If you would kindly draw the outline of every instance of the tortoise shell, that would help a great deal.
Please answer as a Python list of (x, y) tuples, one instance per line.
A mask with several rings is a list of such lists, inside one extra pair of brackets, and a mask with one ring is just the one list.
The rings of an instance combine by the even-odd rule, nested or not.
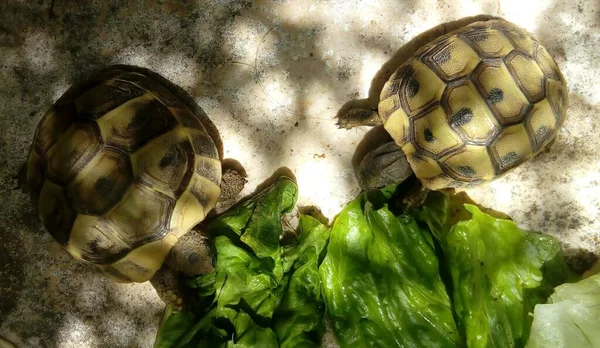
[(504, 20), (493, 20), (473, 23), (438, 38), (419, 49), (414, 56), (399, 67), (385, 84), (380, 95), (379, 114), (384, 127), (403, 151), (415, 174), (426, 188), (433, 189), (468, 187), (497, 178), (535, 155), (554, 138), (565, 119), (568, 99), (566, 82), (557, 65), (544, 47), (524, 30)]
[(26, 172), (27, 187), (37, 208), (40, 220), (53, 237), (74, 257), (94, 267), (110, 278), (124, 282), (142, 282), (150, 279), (161, 266), (172, 246), (213, 208), (220, 196), (221, 164), (217, 147), (196, 114), (157, 80), (145, 74), (116, 69), (108, 71), (80, 88), (71, 88), (48, 111), (38, 125), (28, 157)]

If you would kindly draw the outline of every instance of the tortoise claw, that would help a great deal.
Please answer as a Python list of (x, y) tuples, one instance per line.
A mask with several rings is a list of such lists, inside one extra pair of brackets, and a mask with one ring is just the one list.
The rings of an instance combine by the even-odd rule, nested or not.
[(162, 267), (150, 281), (150, 282), (156, 291), (160, 299), (167, 305), (171, 306), (177, 310), (183, 310), (186, 305), (187, 294), (185, 293), (183, 281), (176, 273), (169, 269)]

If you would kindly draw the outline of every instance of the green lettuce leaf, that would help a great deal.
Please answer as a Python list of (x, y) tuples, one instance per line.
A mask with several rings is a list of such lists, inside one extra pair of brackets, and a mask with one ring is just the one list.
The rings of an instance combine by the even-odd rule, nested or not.
[(549, 236), (522, 230), (500, 213), (478, 208), (467, 197), (431, 191), (422, 207), (403, 211), (396, 205), (394, 185), (378, 190), (362, 193), (337, 216), (331, 229), (309, 216), (300, 216), (300, 234), (290, 245), (280, 246), (281, 217), (293, 209), (297, 196), (297, 186), (285, 177), (252, 198), (237, 206), (209, 224), (216, 256), (215, 272), (188, 280), (188, 284), (200, 303), (210, 304), (204, 311), (178, 312), (168, 308), (159, 329), (155, 347), (192, 347), (205, 346), (228, 347), (318, 347), (324, 330), (323, 317), (326, 310), (339, 344), (343, 347), (523, 347), (529, 334), (534, 306), (545, 302), (556, 285), (577, 279), (566, 265), (558, 242)]
[(270, 318), (280, 299), (282, 290), (278, 283), (282, 281), (274, 276), (272, 263), (266, 262), (255, 256), (252, 252), (233, 244), (229, 238), (222, 236), (218, 236), (214, 240), (217, 257), (215, 269), (216, 273), (216, 280), (214, 285), (215, 295), (214, 303), (217, 309), (217, 314), (233, 305), (247, 306), (257, 315), (263, 318)]
[(263, 196), (259, 199), (254, 199), (255, 204), (254, 211), (249, 224), (241, 237), (241, 241), (250, 247), (258, 258), (270, 257), (274, 260), (279, 259), (280, 249), (279, 239), (283, 231), (281, 220), (282, 215), (289, 213), (295, 206), (297, 199), (297, 188), (295, 183), (290, 180), (282, 180)]
[(547, 304), (539, 304), (535, 306), (531, 333), (526, 348), (566, 347), (587, 348), (600, 347), (600, 324), (598, 320), (600, 316), (600, 273), (574, 283), (569, 283), (558, 286), (550, 297)]
[(384, 202), (390, 196), (383, 190), (380, 194), (364, 193), (347, 205), (334, 221), (326, 256), (319, 270), (323, 284), (322, 290), (335, 335), (341, 347), (460, 347), (460, 338), (452, 313), (450, 300), (438, 271), (438, 261), (430, 232), (420, 227), (410, 215), (404, 214), (395, 217)]
[(429, 193), (423, 205), (404, 212), (393, 206), (392, 187), (379, 191), (365, 193), (348, 205), (336, 219), (333, 226), (327, 255), (320, 269), (324, 295), (335, 334), (341, 346), (411, 346), (523, 347), (529, 334), (532, 313), (535, 304), (544, 303), (555, 286), (577, 278), (565, 263), (559, 243), (550, 236), (521, 230), (503, 214), (483, 207), (478, 208), (466, 194)]
[(321, 283), (318, 268), (329, 237), (329, 229), (317, 220), (309, 216), (301, 216), (300, 221), (301, 236), (296, 239), (297, 243), (286, 248), (282, 257), (292, 265), (290, 281), (279, 306), (276, 310), (273, 321), (275, 330), (282, 348), (291, 347), (318, 347), (324, 332), (323, 320), (325, 307), (321, 294)]
[(189, 342), (184, 342), (184, 336), (193, 329), (196, 322), (196, 316), (190, 313), (174, 310), (171, 306), (167, 306), (157, 333), (154, 346), (155, 348), (178, 347), (185, 347)]
[(449, 264), (452, 277), (454, 293), (454, 309), (459, 319), (460, 326), (464, 331), (468, 347), (523, 347), (528, 339), (531, 322), (530, 314), (536, 304), (544, 303), (554, 287), (572, 278), (572, 274), (563, 259), (561, 249), (557, 241), (550, 236), (520, 230), (513, 221), (495, 218), (482, 212), (475, 205), (465, 204), (465, 208), (472, 214), (472, 219), (459, 222), (452, 227), (447, 237), (446, 260)]
[[(196, 301), (210, 304), (206, 310), (199, 312), (179, 312), (168, 308), (162, 321), (157, 336), (155, 347), (192, 347), (205, 346), (228, 347), (279, 347), (320, 340), (323, 306), (319, 295), (318, 258), (328, 239), (328, 229), (310, 217), (301, 217), (301, 233), (291, 246), (281, 247), (278, 242), (283, 229), (281, 223), (282, 216), (293, 209), (297, 198), (297, 185), (287, 178), (281, 178), (272, 185), (250, 199), (223, 214), (209, 225), (216, 257), (215, 269), (212, 273), (189, 279), (187, 284), (195, 295)], [(314, 310), (310, 313), (306, 312), (307, 307)], [(277, 321), (272, 320), (275, 314)]]
[(449, 195), (435, 191), (432, 192), (428, 193), (425, 201), (422, 205), (409, 211), (409, 214), (413, 216), (416, 219), (426, 224), (432, 234), (445, 250), (446, 239), (451, 227), (450, 216), (450, 212), (451, 200)]

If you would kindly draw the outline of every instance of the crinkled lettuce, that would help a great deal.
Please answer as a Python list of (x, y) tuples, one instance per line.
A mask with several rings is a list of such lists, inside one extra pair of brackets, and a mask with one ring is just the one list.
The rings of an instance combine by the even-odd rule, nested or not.
[[(591, 330), (585, 321), (596, 315), (594, 297), (578, 292), (557, 292), (547, 305), (543, 305), (557, 285), (577, 279), (564, 261), (558, 242), (550, 236), (521, 230), (503, 214), (475, 206), (468, 196), (431, 192), (421, 207), (405, 210), (397, 205), (394, 186), (361, 194), (344, 208), (329, 229), (311, 216), (300, 216), (300, 235), (287, 246), (280, 246), (281, 216), (291, 211), (296, 201), (298, 187), (289, 179), (282, 179), (255, 197), (235, 207), (210, 224), (216, 256), (215, 272), (191, 279), (188, 284), (200, 301), (210, 305), (202, 312), (177, 312), (168, 307), (159, 330), (155, 347), (314, 347), (319, 346), (324, 329), (323, 318), (326, 311), (340, 347), (524, 347), (529, 336), (534, 308), (537, 312), (529, 347), (547, 347), (551, 336), (544, 331), (551, 322), (553, 334), (573, 337), (570, 342), (597, 342), (589, 337)], [(598, 284), (581, 283), (580, 289), (591, 292)], [(571, 336), (577, 327), (584, 335)], [(572, 303), (590, 311), (579, 310)]]
[(415, 219), (407, 214), (394, 215), (388, 207), (387, 200), (389, 191), (378, 195), (362, 194), (346, 206), (334, 221), (326, 256), (320, 268), (320, 272), (323, 283), (323, 293), (336, 338), (341, 347), (459, 347), (461, 342), (452, 312), (450, 299), (440, 277), (438, 261), (431, 233), (425, 228), (420, 227)]
[(459, 327), (468, 347), (523, 347), (527, 340), (532, 319), (530, 314), (536, 304), (544, 303), (555, 286), (574, 279), (574, 275), (565, 262), (558, 241), (548, 235), (522, 230), (504, 214), (478, 206), (464, 193), (450, 195), (432, 191), (423, 205), (412, 213), (427, 225), (443, 250), (444, 261), (441, 274), (449, 273), (451, 283), (447, 285), (453, 297), (453, 309), (457, 318)]
[(337, 339), (342, 347), (363, 346), (398, 347), (524, 347), (529, 333), (532, 312), (535, 305), (546, 301), (554, 286), (574, 278), (563, 259), (559, 243), (550, 236), (521, 230), (503, 214), (488, 209), (480, 210), (465, 194), (451, 195), (432, 191), (422, 206), (405, 211), (395, 207), (390, 195), (391, 187), (378, 193), (363, 194), (348, 205), (334, 221), (327, 255), (320, 269), (327, 308)]
[(211, 223), (209, 227), (213, 240), (216, 258), (215, 270), (209, 274), (190, 279), (188, 284), (198, 301), (211, 303), (207, 309), (198, 313), (177, 311), (167, 308), (156, 338), (155, 347), (198, 347), (202, 346), (231, 347), (268, 347), (317, 346), (321, 339), (324, 306), (320, 297), (320, 279), (318, 275), (318, 261), (327, 241), (329, 230), (310, 216), (302, 216), (300, 222), (300, 235), (290, 246), (280, 247), (279, 239), (282, 232), (281, 217), (293, 209), (297, 196), (297, 184), (286, 178), (281, 178), (274, 184), (246, 202), (235, 207)]
[(454, 309), (464, 333), (468, 347), (523, 347), (528, 339), (531, 322), (531, 313), (536, 304), (544, 303), (555, 286), (571, 279), (572, 275), (563, 258), (559, 243), (553, 238), (544, 234), (529, 232), (519, 229), (515, 223), (509, 220), (495, 218), (482, 212), (475, 205), (465, 204), (465, 209), (472, 214), (471, 219), (458, 222), (451, 229), (447, 237), (445, 258), (450, 268), (454, 293)]
[(555, 288), (555, 292), (550, 296), (547, 304), (539, 304), (535, 307), (530, 337), (526, 347), (531, 348), (561, 347), (568, 348), (589, 348), (600, 347), (600, 301), (600, 273), (574, 283), (563, 284)]
[(290, 278), (288, 286), (279, 305), (275, 311), (273, 318), (274, 328), (282, 348), (293, 347), (314, 347), (319, 346), (324, 330), (324, 324), (323, 320), (325, 309), (325, 305), (321, 295), (321, 282), (318, 270), (321, 261), (329, 238), (329, 229), (314, 218), (307, 216), (301, 216), (300, 221), (301, 234), (292, 246), (286, 246), (283, 257), (287, 264), (291, 264)]

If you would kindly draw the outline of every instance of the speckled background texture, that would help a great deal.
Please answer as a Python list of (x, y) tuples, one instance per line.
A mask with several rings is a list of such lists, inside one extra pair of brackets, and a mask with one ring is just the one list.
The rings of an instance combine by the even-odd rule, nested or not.
[(334, 117), (346, 102), (379, 94), (370, 90), (373, 78), (404, 44), (420, 33), (442, 23), (477, 14), (499, 15), (529, 30), (542, 41), (561, 68), (569, 84), (570, 105), (567, 120), (550, 152), (539, 156), (491, 184), (469, 191), (473, 198), (490, 207), (510, 214), (521, 226), (558, 236), (568, 249), (600, 253), (600, 155), (600, 9), (600, 1), (554, 0), (532, 1), (343, 0), (245, 1), (210, 0), (190, 1), (95, 1), (83, 6), (81, 1), (52, 0), (32, 1), (0, 0), (0, 221), (0, 334), (22, 347), (151, 347), (163, 307), (150, 284), (117, 284), (100, 277), (78, 264), (43, 231), (26, 196), (15, 189), (14, 177), (27, 152), (34, 130), (42, 115), (69, 85), (110, 64), (131, 64), (151, 69), (183, 88), (207, 112), (222, 135), (225, 157), (237, 159), (246, 169), (249, 181), (244, 192), (248, 193), (282, 165), (292, 169), (300, 185), (300, 205), (317, 205), (330, 220), (359, 191), (350, 163), (356, 147), (369, 129), (365, 126), (348, 131), (336, 129)]

